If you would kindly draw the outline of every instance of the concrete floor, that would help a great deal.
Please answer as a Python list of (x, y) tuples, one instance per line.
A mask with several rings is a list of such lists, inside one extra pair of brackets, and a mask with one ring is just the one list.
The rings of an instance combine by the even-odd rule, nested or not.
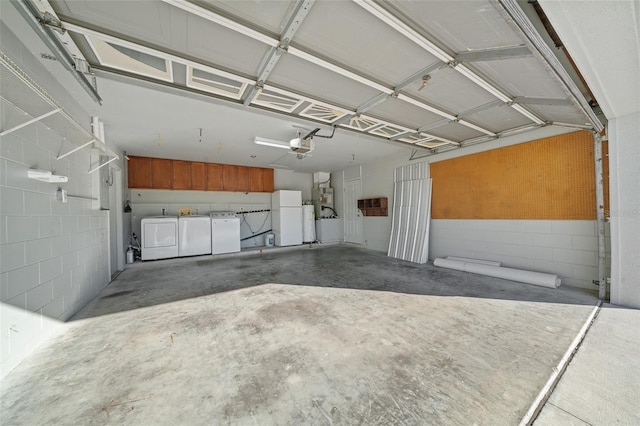
[(570, 288), (549, 289), (394, 260), (383, 254), (349, 246), (332, 246), (222, 258), (207, 257), (151, 262), (126, 270), (54, 337), (25, 360), (0, 383), (1, 424), (279, 424), (283, 425), (518, 424), (597, 302), (594, 293)]
[(561, 380), (535, 422), (535, 426), (574, 425), (640, 425), (640, 310), (622, 308), (610, 305), (604, 305), (575, 356), (569, 365)]

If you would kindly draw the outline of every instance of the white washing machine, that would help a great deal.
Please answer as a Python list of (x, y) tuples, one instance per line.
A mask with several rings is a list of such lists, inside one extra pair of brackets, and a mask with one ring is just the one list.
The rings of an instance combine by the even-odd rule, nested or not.
[(141, 256), (142, 260), (149, 260), (179, 257), (178, 236), (178, 216), (152, 216), (141, 219), (141, 233), (142, 239)]
[(195, 215), (180, 216), (178, 220), (179, 238), (179, 257), (211, 254), (212, 250), (211, 239), (211, 221), (209, 216)]
[(217, 254), (239, 252), (241, 247), (240, 236), (240, 219), (236, 217), (235, 212), (218, 211), (210, 213), (211, 221), (211, 250), (213, 255)]

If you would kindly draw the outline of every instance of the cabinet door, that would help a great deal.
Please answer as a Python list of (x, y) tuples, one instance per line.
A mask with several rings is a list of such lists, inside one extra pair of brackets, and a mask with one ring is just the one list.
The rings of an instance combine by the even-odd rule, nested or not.
[(254, 167), (250, 167), (250, 192), (263, 192), (263, 169)]
[(190, 162), (186, 161), (172, 160), (172, 167), (173, 181), (172, 188), (175, 190), (187, 190), (191, 189), (191, 166)]
[(191, 190), (199, 190), (204, 191), (206, 188), (206, 164), (201, 162), (191, 162)]
[(128, 188), (152, 188), (152, 177), (151, 158), (141, 157), (129, 156), (128, 167)]
[(248, 192), (251, 190), (250, 181), (250, 167), (237, 166), (237, 191), (244, 192)]
[(172, 189), (172, 160), (163, 159), (155, 158), (151, 158), (152, 172), (152, 189)]
[(222, 165), (222, 181), (223, 191), (237, 191), (237, 171), (238, 167), (230, 165)]
[(207, 180), (206, 187), (207, 191), (223, 191), (223, 166), (219, 164), (207, 163)]
[(274, 169), (264, 168), (262, 171), (263, 186), (262, 191), (270, 193), (274, 192)]

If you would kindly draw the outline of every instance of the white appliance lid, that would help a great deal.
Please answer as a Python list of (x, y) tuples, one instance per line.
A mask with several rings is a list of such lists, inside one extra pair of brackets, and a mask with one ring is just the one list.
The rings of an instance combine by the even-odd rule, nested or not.
[(232, 211), (214, 211), (209, 213), (211, 217), (221, 218), (236, 217), (236, 213)]

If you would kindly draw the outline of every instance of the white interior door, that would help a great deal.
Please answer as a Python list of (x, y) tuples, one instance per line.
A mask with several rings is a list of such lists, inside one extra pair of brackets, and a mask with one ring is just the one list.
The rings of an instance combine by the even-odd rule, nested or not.
[(344, 223), (344, 241), (347, 243), (363, 244), (363, 222), (361, 213), (357, 207), (357, 201), (361, 196), (361, 180), (359, 179), (346, 180), (344, 184), (344, 210), (345, 214)]

